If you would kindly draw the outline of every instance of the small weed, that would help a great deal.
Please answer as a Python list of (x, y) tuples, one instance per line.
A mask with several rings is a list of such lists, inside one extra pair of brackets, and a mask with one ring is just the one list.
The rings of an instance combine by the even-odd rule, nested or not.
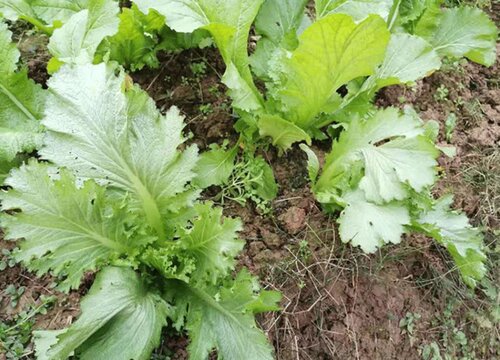
[(207, 68), (207, 64), (204, 62), (197, 62), (190, 64), (190, 69), (194, 76), (199, 79), (200, 78), (206, 75)]
[(465, 102), (463, 106), (464, 114), (468, 119), (472, 120), (472, 122), (476, 124), (480, 122), (483, 118), (484, 116), (481, 104), (479, 100), (475, 99), (471, 101)]
[(26, 289), (24, 286), (19, 286), (21, 287), (16, 288), (16, 286), (12, 284), (11, 284), (9, 285), (8, 285), (4, 292), (9, 298), (10, 296), (10, 306), (14, 309), (17, 305), (19, 300), (24, 293)]
[(440, 350), (439, 346), (437, 342), (432, 342), (429, 344), (425, 344), (422, 348), (421, 352), (422, 358), (424, 360), (443, 360), (443, 359), (440, 354)]
[(37, 305), (34, 304), (29, 306), (27, 310), (23, 310), (17, 315), (13, 321), (7, 322), (0, 322), (0, 352), (4, 355), (6, 360), (11, 360), (24, 358), (28, 358), (32, 352), (27, 347), (31, 339), (32, 328), (35, 322), (34, 317), (40, 314), (46, 314), (48, 309), (53, 305), (56, 300), (56, 296), (46, 296), (42, 295)]
[(407, 312), (405, 316), (405, 317), (400, 320), (399, 325), (402, 330), (402, 334), (407, 334), (410, 340), (410, 344), (412, 347), (415, 341), (415, 330), (416, 322), (421, 319), (421, 315), (417, 313)]
[(305, 261), (306, 262), (309, 260), (312, 255), (311, 251), (309, 247), (309, 244), (307, 240), (301, 240), (299, 244), (299, 257)]
[(436, 93), (434, 95), (434, 99), (437, 101), (443, 102), (447, 100), (448, 100), (449, 90), (446, 86), (442, 84), (436, 89)]
[(206, 103), (208, 104), (203, 104), (199, 106), (199, 111), (205, 116), (212, 114), (214, 111), (213, 105), (210, 103)]
[(210, 86), (209, 90), (208, 88), (209, 93), (216, 97), (220, 97), (221, 95), (221, 90), (220, 92), (219, 87), (216, 83), (215, 85)]
[(219, 196), (224, 203), (224, 199), (229, 199), (243, 205), (249, 200), (252, 200), (263, 214), (267, 214), (271, 211), (270, 202), (277, 194), (277, 187), (272, 170), (265, 160), (261, 157), (256, 157), (245, 152), (241, 160), (236, 163), (232, 174), (227, 183), (223, 186)]
[(1, 254), (2, 252), (2, 256), (0, 259), (0, 271), (2, 271), (8, 268), (11, 268), (15, 266), (16, 262), (16, 261), (13, 256), (15, 249), (14, 250), (2, 249)]
[(451, 142), (453, 133), (457, 124), (457, 118), (455, 114), (454, 113), (450, 113), (445, 122), (445, 134), (446, 140), (449, 144)]

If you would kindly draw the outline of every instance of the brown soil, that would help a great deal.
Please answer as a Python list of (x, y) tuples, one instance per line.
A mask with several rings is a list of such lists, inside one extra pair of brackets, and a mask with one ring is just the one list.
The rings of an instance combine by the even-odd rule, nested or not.
[[(398, 246), (388, 246), (375, 255), (369, 256), (339, 242), (335, 219), (323, 214), (311, 194), (308, 186), (305, 156), (299, 149), (293, 149), (280, 157), (272, 150), (263, 154), (273, 167), (280, 189), (279, 197), (273, 202), (271, 215), (263, 216), (250, 204), (244, 207), (231, 202), (225, 204), (225, 215), (241, 217), (246, 226), (241, 236), (248, 243), (239, 262), (261, 278), (265, 288), (282, 291), (283, 296), (282, 311), (261, 315), (259, 322), (275, 346), (277, 358), (281, 360), (308, 359), (421, 359), (421, 347), (434, 341), (442, 344), (443, 326), (436, 323), (451, 299), (459, 299), (453, 317), (458, 327), (472, 339), (490, 344), (475, 353), (476, 359), (494, 359), (500, 356), (499, 342), (491, 338), (478, 338), (479, 331), (471, 326), (469, 311), (482, 311), (484, 295), (478, 290), (473, 298), (462, 284), (443, 250), (427, 237), (409, 236)], [(438, 73), (418, 83), (415, 88), (393, 87), (382, 92), (376, 102), (381, 106), (413, 105), (425, 120), (438, 120), (442, 129), (441, 139), (444, 145), (444, 122), (451, 111), (457, 115), (457, 126), (453, 133), (451, 144), (457, 147), (457, 156), (452, 159), (443, 157), (440, 161), (444, 176), (436, 191), (439, 195), (453, 189), (457, 208), (463, 208), (476, 224), (486, 226), (488, 240), (494, 249), (493, 229), (498, 229), (500, 213), (499, 195), (481, 181), (467, 181), (464, 174), (490, 156), (496, 156), (500, 139), (500, 68), (498, 63), (492, 68), (469, 64)], [(224, 70), (222, 61), (214, 50), (194, 50), (163, 57), (161, 69), (143, 71), (133, 75), (134, 80), (150, 93), (162, 111), (175, 104), (186, 116), (186, 121), (196, 143), (203, 149), (210, 143), (238, 138), (233, 128), (234, 120), (224, 88), (219, 79)], [(78, 313), (78, 301), (92, 281), (85, 282), (80, 291), (67, 296), (56, 293), (50, 286), (52, 279), (47, 277), (40, 279), (17, 266), (0, 273), (1, 289), (9, 283), (28, 288), (17, 309), (9, 309), (8, 298), (0, 296), (0, 320), (10, 320), (23, 304), (36, 303), (42, 294), (55, 294), (61, 300), (48, 314), (38, 318), (36, 328), (60, 328), (70, 323)], [(164, 342), (157, 353), (170, 353), (172, 359), (187, 359), (186, 338), (171, 337), (167, 330)], [(399, 322), (408, 313), (420, 314), (412, 336), (403, 332)], [(44, 84), (47, 77), (38, 62), (28, 57), (27, 64), (36, 81)], [(204, 60), (210, 65), (204, 75), (195, 77), (188, 64)], [(495, 180), (500, 178), (498, 155), (496, 160), (484, 165)], [(436, 90), (444, 85), (449, 91), (447, 99), (436, 100)], [(493, 263), (492, 282), (499, 281), (498, 265)], [(315, 149), (322, 157), (328, 146), (316, 143)], [(200, 105), (213, 104), (205, 116), (200, 111)], [(464, 350), (453, 348), (452, 358), (460, 358)], [(0, 241), (0, 248), (12, 248), (13, 244)], [(490, 331), (490, 336), (495, 337), (495, 331)]]

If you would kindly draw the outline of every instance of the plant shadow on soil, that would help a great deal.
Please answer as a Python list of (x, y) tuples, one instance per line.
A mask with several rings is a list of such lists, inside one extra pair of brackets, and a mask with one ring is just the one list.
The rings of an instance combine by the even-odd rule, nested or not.
[[(263, 314), (258, 321), (275, 347), (277, 359), (421, 359), (427, 348), (434, 343), (451, 358), (490, 359), (500, 357), (499, 325), (492, 320), (491, 308), (498, 299), (494, 284), (500, 284), (499, 249), (495, 241), (500, 220), (500, 149), (500, 64), (488, 69), (474, 64), (448, 64), (447, 69), (419, 82), (414, 88), (391, 87), (379, 95), (377, 102), (379, 106), (396, 106), (413, 105), (425, 120), (437, 120), (441, 127), (440, 137), (445, 145), (445, 122), (451, 111), (457, 115), (457, 126), (452, 132), (451, 145), (458, 147), (455, 159), (441, 157), (442, 179), (436, 190), (436, 196), (454, 190), (456, 207), (464, 209), (476, 225), (485, 228), (487, 245), (491, 248), (489, 282), (494, 288), (488, 293), (480, 288), (474, 293), (464, 286), (446, 253), (430, 239), (422, 236), (408, 236), (398, 245), (386, 247), (371, 257), (339, 241), (335, 219), (322, 213), (308, 187), (305, 155), (296, 148), (280, 157), (272, 150), (262, 154), (272, 165), (281, 190), (279, 196), (272, 204), (272, 213), (262, 216), (251, 203), (244, 207), (230, 201), (225, 204), (225, 215), (241, 217), (245, 225), (241, 237), (248, 243), (238, 261), (260, 277), (264, 287), (283, 292), (282, 312)], [(225, 139), (237, 140), (229, 101), (219, 79), (224, 70), (223, 62), (212, 48), (164, 55), (160, 69), (142, 71), (131, 75), (155, 100), (162, 111), (175, 104), (186, 116), (187, 130), (193, 134), (192, 139), (202, 149), (215, 142), (220, 143)], [(55, 329), (67, 326), (78, 315), (78, 302), (92, 283), (93, 277), (90, 273), (79, 291), (66, 296), (52, 290), (53, 279), (46, 277), (39, 279), (16, 265), (0, 272), (0, 320), (9, 323), (28, 304), (36, 304), (42, 295), (56, 295), (59, 301), (47, 313), (36, 317), (34, 328)], [(187, 359), (187, 338), (171, 335), (167, 328), (161, 347), (153, 355), (153, 359)], [(22, 53), (34, 79), (43, 84), (48, 79), (43, 69), (47, 59), (33, 51), (31, 45)], [(12, 307), (10, 298), (4, 290), (10, 284), (26, 287), (16, 306)], [(313, 146), (322, 159), (330, 146), (324, 143)], [(208, 200), (218, 193), (217, 189), (210, 189), (203, 195)], [(455, 341), (456, 332), (461, 332), (470, 341)], [(12, 249), (15, 245), (1, 240), (0, 249)], [(448, 90), (446, 96), (435, 96), (443, 85)], [(25, 358), (33, 358), (31, 345), (27, 345)], [(206, 63), (204, 71), (195, 64)], [(410, 326), (401, 319), (413, 319)]]

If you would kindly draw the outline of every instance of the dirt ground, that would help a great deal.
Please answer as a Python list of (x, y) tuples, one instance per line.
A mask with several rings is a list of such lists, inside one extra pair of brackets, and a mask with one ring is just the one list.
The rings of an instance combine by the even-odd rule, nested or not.
[[(414, 106), (425, 120), (436, 120), (441, 124), (441, 144), (456, 147), (457, 157), (440, 159), (441, 180), (436, 189), (436, 195), (454, 191), (456, 208), (464, 209), (475, 225), (483, 227), (490, 252), (489, 278), (473, 292), (462, 284), (447, 254), (430, 239), (423, 236), (407, 236), (400, 245), (387, 246), (371, 257), (339, 241), (335, 218), (324, 215), (308, 188), (305, 154), (296, 148), (279, 157), (273, 149), (263, 154), (273, 167), (280, 189), (278, 198), (272, 202), (272, 211), (264, 216), (250, 203), (244, 207), (232, 202), (225, 202), (225, 215), (241, 217), (245, 224), (241, 237), (248, 243), (238, 261), (260, 277), (265, 288), (282, 291), (284, 311), (262, 315), (258, 321), (274, 345), (278, 360), (365, 359), (421, 359), (433, 354), (437, 345), (443, 359), (500, 359), (499, 319), (500, 245), (495, 241), (499, 234), (500, 208), (500, 62), (489, 68), (463, 62), (446, 64), (444, 69), (410, 88), (397, 86), (386, 89), (377, 98), (379, 106)], [(134, 80), (147, 90), (163, 111), (174, 104), (181, 109), (196, 142), (203, 149), (211, 143), (237, 139), (229, 101), (219, 79), (225, 68), (214, 50), (208, 49), (162, 55), (162, 67), (157, 70), (145, 70), (133, 75)], [(40, 279), (16, 265), (0, 272), (0, 320), (9, 324), (25, 306), (41, 303), (41, 295), (54, 295), (58, 299), (48, 312), (35, 317), (34, 328), (56, 329), (69, 325), (78, 314), (78, 301), (92, 283), (92, 273), (78, 291), (66, 296), (53, 291), (53, 279), (46, 277)], [(45, 71), (47, 57), (34, 55), (45, 44), (31, 41), (29, 36), (21, 36), (20, 45), (32, 77), (44, 85), (47, 78)], [(167, 328), (162, 346), (154, 353), (153, 359), (186, 359), (187, 338), (170, 335)], [(11, 285), (26, 288), (14, 308), (10, 296), (4, 289)], [(456, 115), (457, 125), (447, 142), (445, 124), (451, 112)], [(314, 150), (321, 155), (329, 150), (330, 143), (314, 143)], [(208, 64), (202, 74), (193, 72), (192, 64)], [(11, 249), (16, 245), (1, 240), (0, 249)], [(203, 195), (208, 199), (217, 193), (217, 189), (210, 189)], [(25, 359), (34, 358), (29, 345)]]

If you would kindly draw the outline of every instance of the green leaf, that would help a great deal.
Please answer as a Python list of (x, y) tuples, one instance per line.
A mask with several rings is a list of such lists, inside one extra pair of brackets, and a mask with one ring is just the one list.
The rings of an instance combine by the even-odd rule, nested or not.
[(419, 37), (406, 34), (393, 34), (390, 39), (385, 58), (381, 66), (376, 72), (373, 77), (377, 84), (377, 89), (391, 85), (412, 83), (430, 74), (441, 67), (441, 61), (437, 53), (430, 44), (423, 39)]
[(141, 260), (145, 263), (159, 271), (167, 279), (177, 279), (193, 285), (200, 286), (209, 282), (214, 283), (233, 269), (235, 263), (234, 259), (245, 243), (237, 238), (237, 232), (242, 229), (241, 222), (235, 219), (223, 219), (221, 208), (213, 208), (211, 203), (195, 205), (194, 213), (190, 220), (190, 224), (181, 228), (176, 235), (177, 240), (162, 244), (161, 247), (151, 247), (141, 254)]
[(435, 2), (435, 0), (401, 0), (399, 8), (399, 18), (398, 20), (401, 25), (406, 25), (419, 19), (425, 11), (429, 4), (430, 3)]
[(382, 205), (378, 205), (370, 202), (365, 198), (363, 191), (358, 190), (345, 194), (344, 199), (347, 204), (338, 221), (340, 225), (339, 231), (342, 242), (346, 243), (349, 242), (354, 246), (360, 246), (363, 251), (367, 253), (374, 253), (378, 248), (387, 243), (398, 244), (401, 240), (401, 236), (404, 232), (404, 226), (410, 224), (410, 218), (408, 210), (403, 206), (397, 203), (391, 203)]
[(305, 21), (309, 20), (304, 11), (308, 0), (266, 0), (262, 6), (256, 18), (255, 25), (255, 32), (263, 37), (258, 41), (256, 49), (250, 60), (254, 72), (261, 78), (267, 78), (269, 69), (269, 62), (277, 48), (284, 48), (288, 50), (294, 50), (298, 44), (298, 34), (299, 30)]
[(19, 153), (33, 151), (41, 145), (42, 135), (40, 134), (41, 128), (39, 120), (42, 112), (45, 99), (45, 93), (40, 86), (28, 79), (26, 70), (17, 71), (17, 62), (20, 56), (19, 52), (11, 40), (12, 34), (4, 23), (0, 22), (0, 145), (0, 161), (6, 169), (8, 163), (12, 163)]
[[(208, 30), (212, 35), (230, 72), (224, 76), (224, 82), (232, 90), (231, 95), (236, 101), (235, 106), (245, 111), (256, 110), (255, 104), (259, 104), (259, 109), (262, 105), (262, 97), (255, 86), (250, 72), (247, 47), (250, 28), (264, 0), (232, 0), (228, 1), (212, 0), (169, 0), (160, 2), (152, 0), (136, 0), (135, 2), (141, 11), (145, 13), (152, 9), (165, 16), (168, 26), (178, 32), (192, 32), (198, 29)], [(248, 108), (248, 104), (252, 104), (252, 108)], [(246, 99), (242, 103), (241, 99)]]
[(188, 199), (194, 196), (187, 192), (186, 185), (195, 177), (194, 168), (198, 159), (196, 146), (192, 146), (181, 152), (176, 149), (186, 141), (182, 134), (184, 124), (177, 108), (170, 109), (165, 117), (161, 115), (147, 94), (135, 87), (124, 91), (124, 75), (115, 76), (113, 69), (101, 65), (83, 65), (76, 68), (64, 67), (49, 81), (50, 94), (43, 123), (49, 131), (46, 137), (46, 144), (41, 153), (44, 158), (74, 171), (79, 177), (92, 179), (130, 193), (131, 208), (142, 209), (147, 221), (156, 231), (160, 238), (164, 237), (170, 214), (179, 210), (179, 197)]
[(272, 167), (261, 156), (257, 156), (252, 158), (248, 164), (250, 176), (252, 180), (250, 184), (248, 184), (250, 189), (261, 199), (265, 201), (269, 201), (273, 200), (277, 196), (278, 190), (278, 186), (275, 180), (274, 173)]
[(411, 84), (420, 79), (430, 74), (441, 67), (441, 61), (439, 56), (432, 46), (423, 39), (419, 37), (402, 33), (400, 34), (392, 34), (383, 63), (376, 71), (374, 75), (370, 76), (362, 85), (359, 89), (349, 93), (344, 99), (339, 111), (334, 116), (339, 119), (346, 115), (348, 116), (352, 113), (364, 114), (369, 113), (371, 104), (377, 91), (384, 87), (399, 84)]
[(393, 4), (393, 1), (389, 0), (315, 0), (317, 18), (320, 19), (330, 14), (337, 13), (350, 15), (354, 20), (359, 21), (364, 19), (372, 14), (378, 15), (384, 19), (387, 20)]
[(308, 158), (308, 174), (310, 179), (313, 184), (316, 180), (319, 173), (320, 167), (319, 159), (316, 155), (308, 146), (304, 144), (299, 144), (300, 148), (305, 152)]
[(34, 12), (32, 8), (29, 0), (0, 0), (0, 14), (3, 14), (4, 17), (9, 20), (14, 21), (18, 20), (21, 17), (25, 18), (28, 17), (32, 18), (36, 18), (36, 14)]
[(200, 159), (197, 164), (196, 169), (197, 176), (193, 181), (199, 188), (206, 188), (213, 185), (221, 185), (227, 182), (233, 171), (236, 157), (238, 150), (238, 145), (228, 150), (223, 147), (213, 145), (210, 150), (200, 155)]
[(74, 352), (83, 360), (104, 360), (116, 358), (117, 354), (124, 359), (145, 360), (149, 359), (153, 349), (159, 345), (162, 327), (166, 325), (166, 318), (170, 312), (168, 304), (154, 291), (147, 286), (145, 281), (138, 276), (133, 270), (126, 268), (109, 267), (102, 270), (97, 276), (93, 285), (81, 303), (81, 314), (76, 322), (63, 331), (45, 332), (41, 337), (39, 333), (35, 345), (39, 352), (47, 348), (47, 343), (57, 340), (45, 354), (41, 353), (46, 359), (66, 359)]
[(407, 185), (419, 192), (428, 186), (434, 184), (437, 164), (436, 159), (440, 153), (435, 146), (424, 134), (425, 130), (420, 119), (410, 114), (399, 115), (399, 110), (393, 108), (377, 111), (373, 117), (367, 120), (355, 119), (349, 124), (348, 129), (341, 134), (339, 140), (334, 144), (332, 152), (328, 155), (323, 173), (315, 187), (317, 192), (327, 192), (336, 185), (345, 173), (349, 173), (350, 166), (357, 161), (362, 161), (364, 165), (364, 176), (360, 179), (359, 187), (364, 190), (366, 198), (371, 201), (379, 203), (406, 199), (409, 195)]
[(176, 306), (180, 309), (187, 309), (186, 325), (191, 341), (188, 347), (191, 360), (203, 360), (207, 359), (212, 350), (217, 349), (220, 359), (273, 360), (272, 349), (262, 331), (257, 328), (254, 318), (255, 313), (278, 310), (277, 304), (280, 299), (280, 293), (263, 291), (259, 293), (257, 282), (249, 275), (248, 271), (242, 270), (234, 281), (229, 281), (221, 286), (205, 288), (194, 287), (178, 282), (170, 289), (176, 300)]
[(114, 34), (118, 31), (119, 21), (118, 17), (119, 9), (117, 2), (106, 0), (89, 0), (88, 9), (83, 10), (73, 15), (68, 20), (62, 27), (55, 30), (50, 40), (48, 47), (51, 54), (60, 62), (71, 64), (84, 64), (92, 62), (97, 49), (102, 40), (106, 37)]
[(253, 84), (245, 81), (241, 74), (233, 63), (229, 63), (225, 72), (222, 78), (222, 82), (228, 87), (228, 94), (233, 100), (232, 106), (238, 109), (248, 112), (260, 110), (262, 106), (261, 100), (259, 96), (255, 96)]
[(0, 76), (9, 75), (13, 73), (17, 70), (17, 63), (20, 57), (20, 53), (14, 43), (12, 43), (12, 32), (8, 31), (8, 26), (4, 23), (0, 21)]
[(159, 45), (159, 36), (160, 32), (165, 26), (165, 22), (164, 17), (153, 11), (146, 15), (139, 11), (136, 5), (133, 5), (131, 9), (124, 8), (119, 16), (120, 20), (118, 31), (114, 36), (110, 37), (102, 43), (98, 51), (99, 58), (102, 58), (106, 56), (133, 71), (140, 70), (145, 66), (155, 68), (159, 66), (159, 62), (156, 55)]
[(435, 239), (441, 244), (447, 248), (455, 262), (460, 272), (465, 283), (471, 287), (475, 287), (478, 281), (482, 279), (485, 275), (487, 270), (485, 264), (487, 260), (484, 250), (483, 238), (480, 230), (471, 226), (466, 216), (450, 209), (453, 202), (453, 196), (446, 196), (436, 201), (432, 209), (422, 214), (418, 221), (419, 226), (422, 231)]
[[(4, 214), (2, 224), (6, 230), (6, 239), (25, 239), (21, 244), (21, 250), (16, 257), (18, 261), (23, 261), (27, 267), (43, 275), (51, 269), (55, 275), (68, 275), (59, 288), (64, 291), (78, 288), (84, 272), (96, 270), (99, 266), (122, 254), (132, 253), (132, 249), (143, 244), (148, 238), (138, 240), (134, 233), (133, 228), (127, 229), (130, 218), (126, 210), (120, 208), (119, 204), (112, 205), (109, 198), (105, 196), (104, 190), (92, 181), (87, 181), (78, 189), (73, 175), (62, 169), (59, 175), (55, 175), (56, 169), (32, 161), (28, 166), (23, 166), (18, 170), (14, 170), (4, 184), (13, 188), (1, 196), (3, 211), (16, 210), (23, 211), (12, 215)], [(59, 177), (54, 181), (52, 177)]]
[(427, 39), (441, 56), (447, 56), (455, 58), (466, 57), (473, 61), (486, 66), (492, 66), (496, 59), (496, 42), (498, 35), (498, 31), (493, 21), (489, 19), (487, 15), (479, 9), (467, 7), (458, 7), (460, 8), (443, 9), (440, 14), (433, 18), (432, 27), (422, 27), (417, 30), (417, 34)]
[(305, 8), (308, 0), (267, 0), (264, 3), (259, 12), (255, 22), (256, 32), (272, 41), (276, 44), (280, 44), (283, 40), (287, 39), (290, 35), (295, 36), (303, 20)]
[(31, 6), (35, 14), (47, 24), (52, 24), (56, 21), (59, 21), (63, 23), (67, 22), (73, 15), (85, 9), (88, 9), (93, 0), (31, 0)]
[(335, 91), (344, 84), (359, 77), (372, 75), (377, 67), (383, 60), (387, 43), (389, 39), (389, 33), (383, 20), (377, 16), (370, 16), (360, 24), (356, 24), (350, 16), (339, 14), (332, 14), (318, 21), (308, 28), (300, 37), (300, 45), (291, 55), (290, 59), (283, 59), (285, 65), (282, 70), (283, 84), (275, 91), (274, 96), (281, 104), (285, 119), (296, 124), (300, 128), (307, 130), (315, 127), (317, 116), (323, 113), (330, 113), (338, 108), (340, 96)]
[(227, 218), (223, 220), (221, 208), (213, 208), (211, 203), (196, 205), (197, 217), (192, 222), (192, 228), (181, 230), (179, 237), (179, 249), (195, 259), (196, 268), (193, 273), (192, 280), (201, 282), (207, 280), (214, 283), (219, 279), (226, 276), (234, 267), (235, 263), (234, 259), (243, 248), (244, 244), (237, 236), (237, 232), (242, 231), (242, 225), (239, 220)]
[(287, 121), (278, 116), (265, 114), (260, 117), (258, 123), (259, 130), (261, 137), (269, 136), (272, 140), (272, 144), (283, 150), (288, 150), (294, 142), (306, 141), (309, 145), (311, 142), (311, 138), (306, 132), (294, 124)]

